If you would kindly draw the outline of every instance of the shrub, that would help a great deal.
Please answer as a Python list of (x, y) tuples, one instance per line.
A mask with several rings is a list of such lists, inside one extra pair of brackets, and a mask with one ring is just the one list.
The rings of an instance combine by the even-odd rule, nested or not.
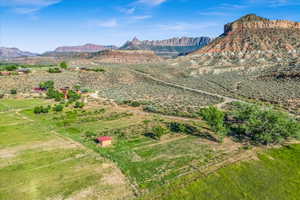
[(40, 88), (43, 89), (47, 90), (51, 88), (52, 90), (54, 87), (54, 81), (48, 81), (44, 82), (41, 82), (39, 85)]
[(178, 132), (184, 133), (186, 130), (186, 126), (184, 124), (176, 122), (171, 122), (169, 126), (170, 126), (170, 130), (173, 132), (179, 133)]
[(152, 131), (156, 139), (160, 139), (162, 136), (167, 134), (168, 132), (169, 131), (165, 128), (159, 125), (158, 125), (154, 127), (153, 126)]
[(204, 120), (206, 120), (209, 125), (212, 129), (214, 131), (219, 134), (221, 140), (223, 140), (224, 136), (228, 135), (227, 134), (227, 129), (226, 129), (224, 121), (225, 121), (225, 113), (217, 109), (216, 107), (210, 106), (211, 107), (201, 109), (200, 112), (200, 114)]
[(3, 99), (5, 95), (4, 93), (0, 93), (0, 99)]
[(45, 106), (38, 106), (34, 108), (34, 113), (37, 114), (48, 113), (50, 111), (51, 107), (50, 105), (48, 106), (43, 107)]
[(64, 108), (65, 107), (61, 104), (58, 104), (53, 107), (53, 111), (58, 112), (62, 112)]
[(106, 71), (102, 68), (95, 68), (97, 69), (93, 69), (90, 71), (99, 72), (104, 72)]
[(81, 95), (72, 90), (69, 90), (68, 93), (68, 99), (70, 102), (74, 102), (80, 99), (81, 97)]
[(300, 125), (297, 121), (286, 114), (269, 108), (262, 108), (255, 105), (241, 104), (237, 104), (236, 110), (229, 114), (231, 119), (230, 126), (233, 135), (238, 136), (239, 139), (249, 139), (255, 143), (267, 145), (272, 144), (280, 143), (289, 138), (296, 138), (300, 137)]
[(15, 71), (11, 72), (11, 75), (19, 75), (19, 73)]
[(11, 89), (10, 92), (10, 94), (14, 95), (17, 94), (17, 90), (15, 89)]
[(55, 99), (55, 101), (59, 101), (58, 102), (62, 100), (64, 96), (65, 95), (56, 90), (52, 88), (50, 88), (49, 90), (48, 88), (47, 94), (46, 92), (47, 97), (51, 99)]
[(151, 112), (155, 113), (159, 112), (158, 108), (156, 106), (152, 105), (148, 105), (144, 107), (143, 110), (147, 112)]
[(40, 114), (42, 111), (41, 106), (36, 107), (34, 109), (34, 113), (36, 114)]
[(58, 68), (49, 68), (48, 71), (50, 73), (61, 73), (62, 71)]
[(75, 85), (74, 88), (77, 92), (78, 91), (81, 89), (81, 86), (79, 85)]
[(86, 105), (82, 102), (76, 101), (78, 102), (75, 102), (74, 108), (82, 108)]
[(139, 107), (141, 104), (140, 103), (136, 101), (132, 101), (129, 105), (133, 107)]
[(67, 63), (64, 61), (60, 63), (60, 68), (63, 69), (67, 69), (68, 67)]

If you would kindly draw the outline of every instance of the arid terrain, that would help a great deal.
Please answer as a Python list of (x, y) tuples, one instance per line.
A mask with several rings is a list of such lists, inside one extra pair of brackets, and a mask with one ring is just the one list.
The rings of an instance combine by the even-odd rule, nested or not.
[[(140, 41), (135, 39), (119, 50), (111, 46), (84, 45), (60, 47), (55, 51), (39, 55), (11, 56), (2, 59), (0, 67), (0, 200), (34, 199), (57, 200), (66, 199), (70, 200), (161, 199), (193, 199), (197, 200), (216, 199), (228, 200), (299, 199), (300, 129), (300, 23), (281, 20), (270, 20), (251, 14), (225, 25), (223, 34), (212, 41), (208, 38), (155, 41)], [(185, 48), (199, 46), (192, 52), (182, 52), (186, 55), (170, 59), (157, 53), (163, 45), (176, 52)], [(185, 47), (176, 49), (180, 45)]]

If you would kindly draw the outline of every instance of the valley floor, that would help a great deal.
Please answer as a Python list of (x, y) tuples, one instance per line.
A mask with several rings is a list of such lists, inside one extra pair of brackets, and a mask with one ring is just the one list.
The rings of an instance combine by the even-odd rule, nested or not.
[(98, 154), (85, 147), (81, 144), (59, 134), (52, 124), (48, 121), (44, 120), (32, 115), (32, 106), (44, 104), (45, 100), (34, 99), (20, 100), (6, 99), (0, 101), (0, 199), (7, 200), (40, 200), (44, 199), (51, 200), (67, 199), (71, 200), (82, 199), (123, 199), (132, 197), (132, 191), (127, 180), (118, 168), (110, 161), (102, 157)]
[[(282, 148), (271, 150), (266, 150), (259, 148), (248, 149), (240, 143), (235, 142), (228, 138), (222, 144), (217, 142), (213, 133), (204, 122), (198, 119), (192, 119), (147, 113), (136, 108), (120, 106), (92, 98), (84, 110), (76, 110), (69, 108), (61, 113), (51, 112), (47, 114), (33, 115), (33, 107), (37, 105), (50, 105), (54, 102), (41, 99), (0, 99), (0, 199), (8, 200), (21, 199), (45, 199), (49, 200), (66, 199), (101, 199), (105, 200), (116, 199), (193, 199), (197, 200), (216, 199), (265, 199), (273, 199), (278, 196), (282, 199), (297, 199), (299, 179), (299, 145), (289, 145)], [(182, 123), (188, 127), (193, 127), (193, 134), (171, 132), (159, 140), (154, 139), (146, 133), (152, 126), (163, 125), (172, 122)], [(106, 148), (102, 148), (95, 142), (95, 138), (105, 135), (113, 136), (113, 146)]]

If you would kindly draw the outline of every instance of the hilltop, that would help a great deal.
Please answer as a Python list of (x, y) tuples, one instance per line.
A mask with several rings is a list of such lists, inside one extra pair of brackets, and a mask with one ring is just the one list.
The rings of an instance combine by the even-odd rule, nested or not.
[(65, 46), (59, 47), (54, 50), (54, 52), (58, 53), (71, 52), (96, 52), (106, 50), (113, 49), (117, 49), (117, 47), (112, 45), (107, 46), (103, 45), (89, 44), (84, 44), (86, 45), (78, 46)]

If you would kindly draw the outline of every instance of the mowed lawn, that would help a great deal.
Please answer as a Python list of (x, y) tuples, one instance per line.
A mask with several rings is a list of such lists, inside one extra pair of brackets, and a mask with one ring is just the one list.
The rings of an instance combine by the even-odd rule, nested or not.
[[(51, 123), (26, 114), (22, 111), (15, 112), (15, 109), (20, 110), (33, 107), (42, 103), (42, 100), (11, 100), (0, 100), (1, 109), (0, 120), (0, 200), (16, 200), (71, 199), (124, 199), (132, 197), (132, 191), (126, 179), (118, 168), (111, 162), (101, 157), (96, 153), (69, 139), (58, 135)], [(29, 110), (24, 112), (30, 112)]]
[(232, 165), (219, 170), (217, 172), (192, 183), (183, 188), (179, 187), (180, 181), (163, 188), (154, 195), (153, 194), (143, 199), (172, 200), (239, 200), (300, 200), (300, 144), (295, 144), (277, 149), (268, 150), (264, 153), (260, 153), (258, 157), (259, 159)]

